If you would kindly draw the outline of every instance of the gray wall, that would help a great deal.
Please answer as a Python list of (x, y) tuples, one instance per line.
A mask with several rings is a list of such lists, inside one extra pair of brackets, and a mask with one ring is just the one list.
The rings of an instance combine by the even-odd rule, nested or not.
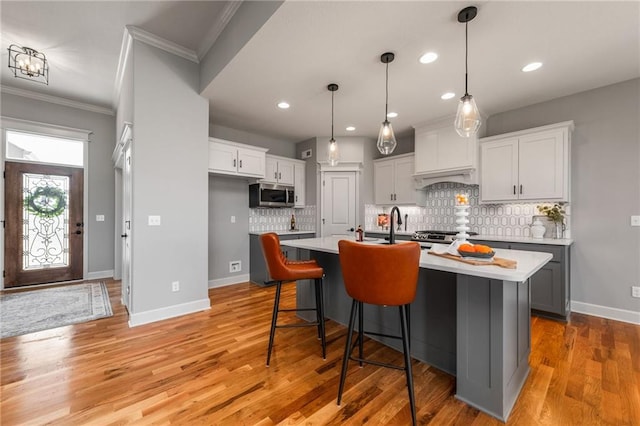
[[(197, 64), (134, 40), (133, 49), (133, 122), (134, 136), (132, 158), (133, 197), (132, 252), (132, 265), (133, 313), (139, 313), (181, 304), (208, 299), (207, 284), (207, 246), (208, 224), (207, 220), (208, 156), (208, 102), (198, 94), (199, 69)], [(148, 215), (161, 215), (161, 226), (154, 227), (148, 226)], [(180, 281), (180, 292), (174, 293), (171, 289), (171, 281)]]
[(205, 90), (209, 84), (235, 56), (272, 15), (282, 5), (283, 1), (244, 1), (239, 7), (214, 44), (201, 61), (200, 93)]
[(571, 228), (575, 243), (572, 248), (571, 288), (572, 300), (597, 305), (640, 312), (640, 299), (631, 298), (630, 285), (640, 285), (640, 227), (630, 227), (630, 215), (640, 215), (640, 78), (491, 116), (487, 124), (487, 136), (570, 120), (575, 122), (571, 155), (572, 179)]
[[(225, 279), (239, 275), (249, 274), (249, 217), (248, 190), (249, 180), (245, 178), (228, 177), (220, 175), (209, 175), (208, 184), (208, 222), (209, 226), (208, 237), (209, 252), (208, 257), (208, 276), (209, 280)], [(296, 158), (296, 148), (294, 144), (270, 137), (214, 124), (209, 124), (209, 136), (269, 149), (268, 153), (290, 158)], [(242, 270), (237, 273), (229, 273), (229, 261), (242, 260)], [(236, 216), (236, 223), (231, 223), (230, 216)]]
[[(111, 157), (115, 144), (115, 116), (96, 113), (9, 94), (1, 94), (1, 105), (2, 115), (8, 117), (89, 130), (93, 132), (91, 136), (88, 151), (88, 183), (88, 198), (85, 202), (85, 207), (88, 211), (89, 222), (85, 225), (88, 241), (88, 272), (111, 271), (114, 267), (114, 171)], [(96, 222), (95, 218), (97, 214), (105, 215), (105, 222)]]

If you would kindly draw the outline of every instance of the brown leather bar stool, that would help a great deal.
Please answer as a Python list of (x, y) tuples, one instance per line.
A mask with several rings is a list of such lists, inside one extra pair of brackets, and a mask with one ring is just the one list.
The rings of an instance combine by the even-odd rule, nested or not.
[[(341, 239), (339, 243), (339, 255), (345, 288), (349, 296), (353, 299), (350, 315), (349, 325), (342, 366), (337, 402), (340, 406), (349, 360), (357, 361), (361, 364), (366, 363), (405, 371), (413, 425), (417, 424), (409, 343), (409, 305), (415, 299), (419, 269), (420, 247), (418, 243), (412, 242), (390, 245), (368, 245)], [(363, 327), (363, 303), (384, 306), (399, 306), (401, 337), (365, 331)], [(402, 340), (404, 367), (363, 359), (363, 334), (367, 334)], [(356, 316), (358, 312), (359, 325), (357, 341), (352, 347), (352, 336)], [(356, 344), (359, 348), (358, 358), (351, 355)]]
[[(283, 328), (313, 326), (317, 326), (318, 336), (321, 340), (322, 346), (322, 357), (326, 360), (326, 343), (324, 319), (323, 288), (324, 271), (314, 260), (298, 261), (287, 260), (281, 250), (279, 236), (275, 233), (261, 234), (260, 239), (269, 274), (276, 283), (276, 291), (271, 326), (266, 366), (269, 366), (276, 328)], [(304, 279), (315, 279), (315, 308), (280, 309), (279, 304), (282, 285)], [(277, 324), (278, 312), (316, 311), (316, 321), (312, 322), (281, 325)]]

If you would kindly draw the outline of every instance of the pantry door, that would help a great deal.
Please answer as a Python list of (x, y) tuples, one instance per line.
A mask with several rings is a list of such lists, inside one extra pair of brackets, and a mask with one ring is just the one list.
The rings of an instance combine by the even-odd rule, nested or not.
[(345, 171), (343, 172), (328, 172), (324, 173), (323, 185), (322, 222), (322, 236), (343, 235), (353, 235), (356, 225), (357, 200), (356, 193), (356, 172)]
[(5, 288), (63, 281), (83, 279), (83, 168), (45, 165), (31, 163), (5, 162), (5, 273), (4, 284)]

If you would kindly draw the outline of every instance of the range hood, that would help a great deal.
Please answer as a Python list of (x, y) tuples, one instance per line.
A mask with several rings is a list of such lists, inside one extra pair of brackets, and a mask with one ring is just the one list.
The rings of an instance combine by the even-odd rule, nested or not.
[(479, 183), (478, 178), (478, 172), (476, 168), (466, 168), (462, 169), (437, 171), (427, 173), (417, 174), (414, 175), (415, 189), (422, 189), (432, 184), (446, 182), (452, 182), (470, 185), (474, 185)]

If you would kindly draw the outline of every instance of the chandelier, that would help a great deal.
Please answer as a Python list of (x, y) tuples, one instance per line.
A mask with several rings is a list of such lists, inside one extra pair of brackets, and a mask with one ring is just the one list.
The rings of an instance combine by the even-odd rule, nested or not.
[(8, 47), (9, 55), (9, 61), (8, 65), (15, 77), (42, 83), (48, 85), (49, 72), (49, 68), (46, 56), (42, 53), (28, 47), (23, 47), (13, 44)]

